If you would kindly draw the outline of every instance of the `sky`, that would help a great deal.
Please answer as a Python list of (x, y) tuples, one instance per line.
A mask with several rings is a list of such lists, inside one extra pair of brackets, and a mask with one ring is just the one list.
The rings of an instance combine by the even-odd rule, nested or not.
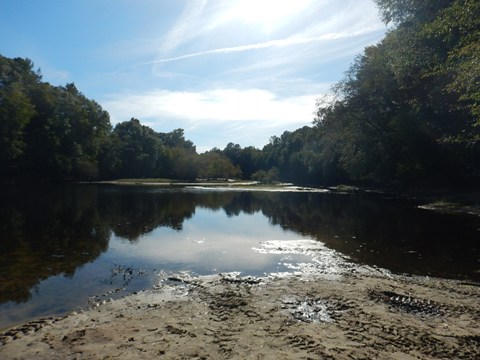
[(109, 114), (113, 125), (134, 117), (159, 132), (169, 132), (178, 128), (184, 129), (186, 138), (194, 142), (199, 153), (215, 147), (223, 149), (229, 142), (261, 148), (272, 138), (312, 123), (317, 100), (329, 95), (332, 85), (341, 80), (356, 56), (362, 53), (365, 47), (378, 43), (384, 36), (387, 28), (381, 21), (373, 0), (0, 0), (0, 54), (9, 57), (30, 58), (41, 72), (45, 81), (57, 86), (73, 82), (84, 95), (98, 102)]

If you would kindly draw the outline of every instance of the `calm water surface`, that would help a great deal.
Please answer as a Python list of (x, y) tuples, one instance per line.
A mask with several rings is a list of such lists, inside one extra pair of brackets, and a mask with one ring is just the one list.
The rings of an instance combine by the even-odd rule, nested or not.
[(479, 217), (440, 214), (416, 208), (417, 203), (385, 198), (378, 195), (346, 195), (327, 193), (292, 193), (221, 191), (190, 189), (171, 189), (101, 185), (71, 185), (52, 188), (7, 188), (0, 192), (0, 329), (35, 317), (63, 313), (97, 300), (92, 296), (107, 294), (112, 297), (151, 287), (162, 273), (185, 271), (201, 274), (237, 271), (245, 275), (263, 275), (273, 272), (290, 271), (294, 264), (311, 261), (310, 256), (298, 254), (267, 253), (256, 251), (266, 241), (316, 240), (345, 257), (351, 262), (384, 268), (394, 272), (480, 281), (480, 221)]

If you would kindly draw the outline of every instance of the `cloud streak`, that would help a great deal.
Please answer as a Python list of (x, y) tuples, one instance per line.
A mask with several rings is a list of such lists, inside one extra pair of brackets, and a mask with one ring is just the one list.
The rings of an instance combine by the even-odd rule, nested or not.
[(187, 40), (192, 37), (195, 33), (191, 31), (191, 24), (201, 17), (205, 7), (207, 4), (207, 0), (196, 0), (190, 2), (179, 17), (175, 24), (170, 30), (167, 34), (163, 42), (161, 49), (161, 53), (165, 54), (173, 50)]
[(220, 48), (190, 53), (173, 57), (165, 58), (144, 63), (141, 65), (147, 65), (164, 63), (177, 61), (196, 57), (214, 54), (225, 54), (248, 51), (275, 47), (276, 48), (307, 44), (331, 40), (336, 40), (344, 38), (348, 38), (363, 35), (371, 29), (361, 30), (353, 32), (337, 32), (319, 35), (320, 36), (304, 37), (293, 36), (283, 39), (274, 40), (251, 44)]

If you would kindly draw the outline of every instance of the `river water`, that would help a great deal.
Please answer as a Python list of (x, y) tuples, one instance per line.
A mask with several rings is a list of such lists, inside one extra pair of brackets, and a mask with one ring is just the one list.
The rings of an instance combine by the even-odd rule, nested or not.
[(35, 317), (63, 314), (73, 309), (151, 287), (161, 278), (183, 271), (201, 275), (225, 272), (239, 272), (243, 275), (259, 276), (311, 268), (327, 273), (363, 266), (390, 272), (480, 281), (480, 219), (474, 216), (441, 214), (418, 208), (419, 202), (396, 199), (379, 194), (343, 194), (318, 191), (229, 191), (217, 189), (145, 187), (85, 184), (50, 187), (23, 187), (7, 188), (0, 192), (0, 329)]

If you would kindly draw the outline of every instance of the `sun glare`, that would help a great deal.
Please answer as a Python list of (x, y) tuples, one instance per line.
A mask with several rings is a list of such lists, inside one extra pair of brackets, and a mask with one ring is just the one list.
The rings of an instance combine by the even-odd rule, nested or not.
[(292, 17), (306, 7), (311, 0), (238, 0), (231, 9), (229, 18), (235, 18), (243, 21), (261, 26), (264, 31), (271, 31), (285, 23)]

